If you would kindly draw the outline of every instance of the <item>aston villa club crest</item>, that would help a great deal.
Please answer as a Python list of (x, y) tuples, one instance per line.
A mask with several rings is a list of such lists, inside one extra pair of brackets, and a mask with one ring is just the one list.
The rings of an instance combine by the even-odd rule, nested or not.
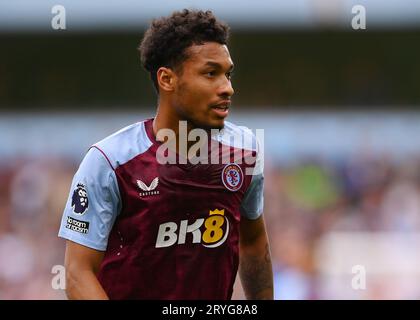
[(86, 211), (88, 208), (89, 203), (87, 191), (85, 185), (81, 183), (78, 183), (76, 188), (73, 193), (72, 197), (72, 201), (71, 205), (73, 209), (73, 212), (78, 215), (83, 215)]
[(222, 181), (225, 187), (229, 190), (234, 192), (240, 189), (242, 185), (243, 181), (243, 174), (241, 169), (239, 165), (232, 163), (231, 164), (227, 164), (222, 171)]

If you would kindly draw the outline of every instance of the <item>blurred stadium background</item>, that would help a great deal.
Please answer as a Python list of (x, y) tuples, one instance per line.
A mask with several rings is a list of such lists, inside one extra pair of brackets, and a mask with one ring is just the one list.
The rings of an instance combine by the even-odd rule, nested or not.
[[(211, 9), (232, 27), (231, 52), (236, 68), (233, 82), (236, 93), (230, 120), (253, 129), (265, 129), (265, 215), (271, 240), (276, 299), (420, 299), (420, 109), (420, 1), (416, 0), (353, 0), (173, 1), (94, 0), (90, 1), (1, 0), (0, 8), (0, 299), (65, 299), (64, 291), (52, 289), (52, 266), (63, 264), (64, 241), (57, 237), (59, 223), (72, 178), (89, 145), (124, 126), (154, 115), (156, 99), (147, 75), (141, 68), (136, 49), (149, 19), (186, 7)], [(353, 30), (351, 8), (357, 4), (365, 5), (367, 30)], [(66, 30), (52, 30), (52, 6), (62, 4), (66, 10)], [(357, 290), (351, 287), (356, 265), (366, 269), (366, 288)], [(240, 283), (236, 282), (234, 299), (244, 298)]]

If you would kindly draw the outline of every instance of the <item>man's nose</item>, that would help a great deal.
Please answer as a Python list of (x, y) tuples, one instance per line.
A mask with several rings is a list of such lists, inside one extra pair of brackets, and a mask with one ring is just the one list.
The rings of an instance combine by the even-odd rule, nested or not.
[(233, 96), (234, 92), (234, 90), (232, 86), (232, 84), (230, 80), (226, 78), (223, 83), (220, 89), (219, 94), (220, 96), (224, 96), (229, 97)]

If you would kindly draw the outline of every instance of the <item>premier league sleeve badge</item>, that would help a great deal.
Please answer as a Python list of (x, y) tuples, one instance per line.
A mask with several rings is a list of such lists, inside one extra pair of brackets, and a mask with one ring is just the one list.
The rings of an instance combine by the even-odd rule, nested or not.
[(73, 212), (78, 215), (83, 215), (86, 211), (88, 208), (89, 203), (87, 190), (84, 184), (80, 183), (78, 183), (76, 188), (73, 193), (72, 197), (72, 201), (71, 205), (73, 209)]

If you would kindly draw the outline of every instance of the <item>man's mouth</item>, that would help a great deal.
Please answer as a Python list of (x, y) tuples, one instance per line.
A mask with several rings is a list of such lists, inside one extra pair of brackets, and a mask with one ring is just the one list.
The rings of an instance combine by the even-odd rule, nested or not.
[(223, 110), (224, 111), (229, 109), (229, 106), (225, 105), (218, 105), (220, 106), (216, 106), (212, 107), (212, 108), (220, 110)]
[(230, 106), (230, 101), (226, 101), (219, 103), (211, 107), (215, 113), (221, 117), (225, 117), (228, 115), (228, 111)]

